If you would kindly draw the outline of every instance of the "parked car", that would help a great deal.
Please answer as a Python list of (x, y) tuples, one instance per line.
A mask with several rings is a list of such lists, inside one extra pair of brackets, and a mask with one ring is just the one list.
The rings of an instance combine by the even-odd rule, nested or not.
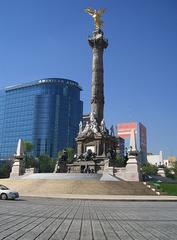
[(149, 175), (145, 174), (142, 174), (142, 180), (145, 181), (153, 181), (153, 177)]
[(11, 190), (7, 187), (3, 185), (0, 185), (0, 199), (5, 200), (9, 199), (13, 199), (13, 200), (17, 198), (19, 198), (19, 193), (13, 190)]

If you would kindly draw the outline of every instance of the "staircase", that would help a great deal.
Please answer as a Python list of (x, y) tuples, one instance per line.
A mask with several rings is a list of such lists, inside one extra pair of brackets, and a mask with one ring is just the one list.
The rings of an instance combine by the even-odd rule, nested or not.
[(0, 184), (6, 185), (6, 186), (19, 192), (21, 196), (45, 196), (54, 195), (67, 194), (98, 195), (135, 195), (139, 196), (148, 195), (156, 195), (156, 193), (149, 189), (144, 185), (140, 182), (136, 182), (114, 181), (110, 181), (88, 180), (71, 180), (41, 179), (17, 179), (13, 180), (9, 179), (0, 179)]

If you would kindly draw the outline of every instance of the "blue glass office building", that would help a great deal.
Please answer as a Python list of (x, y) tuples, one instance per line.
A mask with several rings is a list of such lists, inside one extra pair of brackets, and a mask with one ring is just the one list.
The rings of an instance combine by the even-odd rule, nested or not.
[(46, 154), (52, 157), (56, 157), (58, 152), (59, 151), (69, 146), (74, 148), (75, 144), (75, 137), (77, 136), (79, 123), (82, 117), (83, 111), (83, 104), (80, 98), (80, 93), (81, 89), (77, 82), (65, 79), (55, 78), (48, 78), (32, 82), (8, 87), (0, 91), (0, 159), (6, 159), (10, 157), (15, 153), (18, 140), (20, 138), (33, 144), (33, 155), (38, 156), (42, 154)]

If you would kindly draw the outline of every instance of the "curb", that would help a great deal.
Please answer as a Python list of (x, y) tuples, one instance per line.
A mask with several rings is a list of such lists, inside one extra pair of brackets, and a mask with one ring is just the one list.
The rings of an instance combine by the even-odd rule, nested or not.
[(61, 194), (63, 195), (49, 195), (45, 196), (39, 195), (23, 195), (20, 197), (25, 198), (47, 198), (58, 199), (77, 200), (85, 200), (104, 201), (143, 201), (141, 202), (148, 201), (153, 201), (158, 202), (156, 201), (167, 202), (177, 202), (177, 196), (141, 196), (123, 195), (83, 195), (65, 194)]

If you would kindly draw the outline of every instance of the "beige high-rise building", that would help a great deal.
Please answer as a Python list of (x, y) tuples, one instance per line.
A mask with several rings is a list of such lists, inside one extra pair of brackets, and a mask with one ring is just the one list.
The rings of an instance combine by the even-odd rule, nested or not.
[(176, 157), (174, 156), (169, 156), (168, 159), (168, 167), (173, 167), (176, 161)]

